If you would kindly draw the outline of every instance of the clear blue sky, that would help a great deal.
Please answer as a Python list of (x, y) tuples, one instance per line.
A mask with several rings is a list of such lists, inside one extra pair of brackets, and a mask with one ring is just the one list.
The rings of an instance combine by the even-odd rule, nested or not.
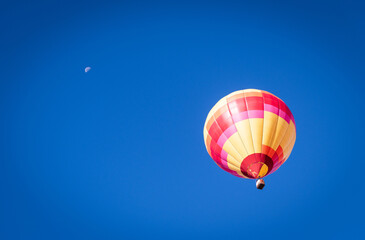
[[(275, 239), (364, 239), (364, 190), (362, 179), (364, 168), (364, 120), (365, 6), (358, 1), (231, 1), (168, 1), (164, 2), (114, 1), (29, 1), (3, 3), (0, 10), (0, 190), (0, 239)], [(289, 160), (276, 172), (266, 178), (267, 186), (262, 192), (255, 189), (254, 181), (239, 179), (219, 169), (205, 150), (203, 138), (203, 125), (210, 108), (222, 97), (234, 91), (246, 88), (262, 89), (273, 93), (285, 101), (293, 113), (297, 124), (297, 140)], [(91, 72), (84, 73), (85, 66), (92, 66)]]

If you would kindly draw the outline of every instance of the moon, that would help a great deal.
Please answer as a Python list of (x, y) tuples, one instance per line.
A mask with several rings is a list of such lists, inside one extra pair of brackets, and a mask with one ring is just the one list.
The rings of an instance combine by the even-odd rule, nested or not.
[(91, 70), (91, 66), (90, 68), (89, 66), (85, 68), (85, 73), (89, 72)]

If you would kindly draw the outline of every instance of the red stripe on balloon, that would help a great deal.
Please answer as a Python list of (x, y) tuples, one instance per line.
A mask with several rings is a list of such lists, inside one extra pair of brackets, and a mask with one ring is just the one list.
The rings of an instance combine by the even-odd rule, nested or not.
[(247, 105), (247, 109), (250, 110), (264, 110), (263, 99), (262, 97), (245, 97), (245, 100)]

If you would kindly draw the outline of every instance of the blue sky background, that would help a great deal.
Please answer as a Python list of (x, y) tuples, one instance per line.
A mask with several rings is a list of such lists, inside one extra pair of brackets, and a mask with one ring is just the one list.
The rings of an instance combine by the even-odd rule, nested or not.
[[(116, 1), (44, 1), (12, 2), (3, 2), (0, 11), (1, 36), (0, 41), (0, 239), (278, 239), (364, 239), (364, 190), (362, 179), (364, 168), (364, 105), (365, 5), (357, 1), (169, 1), (164, 2)], [(262, 89), (273, 93), (285, 101), (293, 112), (297, 126), (297, 140), (290, 158), (277, 172), (265, 178), (267, 185), (263, 191), (256, 190), (253, 181), (239, 179), (219, 169), (205, 150), (203, 138), (203, 125), (210, 108), (222, 97), (236, 90), (246, 88)], [(91, 72), (84, 73), (85, 66), (92, 66)]]

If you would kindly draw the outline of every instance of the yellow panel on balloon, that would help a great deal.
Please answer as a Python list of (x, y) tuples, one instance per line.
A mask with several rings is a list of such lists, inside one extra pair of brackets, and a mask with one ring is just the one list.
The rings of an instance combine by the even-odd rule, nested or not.
[(258, 177), (262, 177), (265, 176), (268, 171), (268, 166), (265, 164), (263, 164), (258, 175)]
[(250, 125), (248, 118), (239, 122), (235, 123), (236, 128), (246, 149), (248, 154), (252, 154), (255, 152), (254, 150), (252, 137)]
[(284, 162), (288, 159), (293, 149), (295, 142), (295, 138), (293, 138), (293, 139), (289, 145), (288, 146), (288, 150), (285, 150), (284, 155), (285, 156), (283, 156), (285, 160)]
[(274, 139), (272, 142), (272, 144), (271, 148), (275, 150), (277, 149), (283, 138), (289, 125), (283, 118), (279, 117), (278, 120), (277, 126), (275, 134)]
[(278, 115), (271, 112), (265, 111), (264, 114), (263, 134), (263, 137), (262, 144), (267, 146), (270, 147), (271, 147), (274, 136), (276, 131), (277, 123), (279, 117)]
[(252, 137), (255, 153), (261, 153), (262, 151), (262, 141), (263, 129), (263, 125), (264, 119), (262, 118), (250, 118), (249, 120), (250, 122)]
[(246, 150), (244, 145), (243, 144), (238, 132), (235, 132), (229, 139), (229, 140), (232, 144), (234, 147), (239, 153), (243, 160), (247, 155), (248, 157), (248, 154)]
[(289, 127), (286, 132), (280, 144), (281, 148), (282, 147), (284, 154), (284, 156), (288, 154), (290, 150), (288, 146), (289, 146), (293, 138), (295, 138), (296, 132), (296, 130), (293, 122), (291, 120), (289, 126)]
[(242, 156), (241, 157), (238, 151), (237, 151), (229, 140), (228, 140), (224, 143), (223, 148), (223, 150), (227, 152), (230, 155), (240, 164), (240, 161), (243, 159)]
[(237, 173), (240, 172), (241, 172), (240, 167), (240, 163), (239, 163), (230, 155), (228, 155), (227, 158), (227, 164), (230, 169), (237, 172)]

